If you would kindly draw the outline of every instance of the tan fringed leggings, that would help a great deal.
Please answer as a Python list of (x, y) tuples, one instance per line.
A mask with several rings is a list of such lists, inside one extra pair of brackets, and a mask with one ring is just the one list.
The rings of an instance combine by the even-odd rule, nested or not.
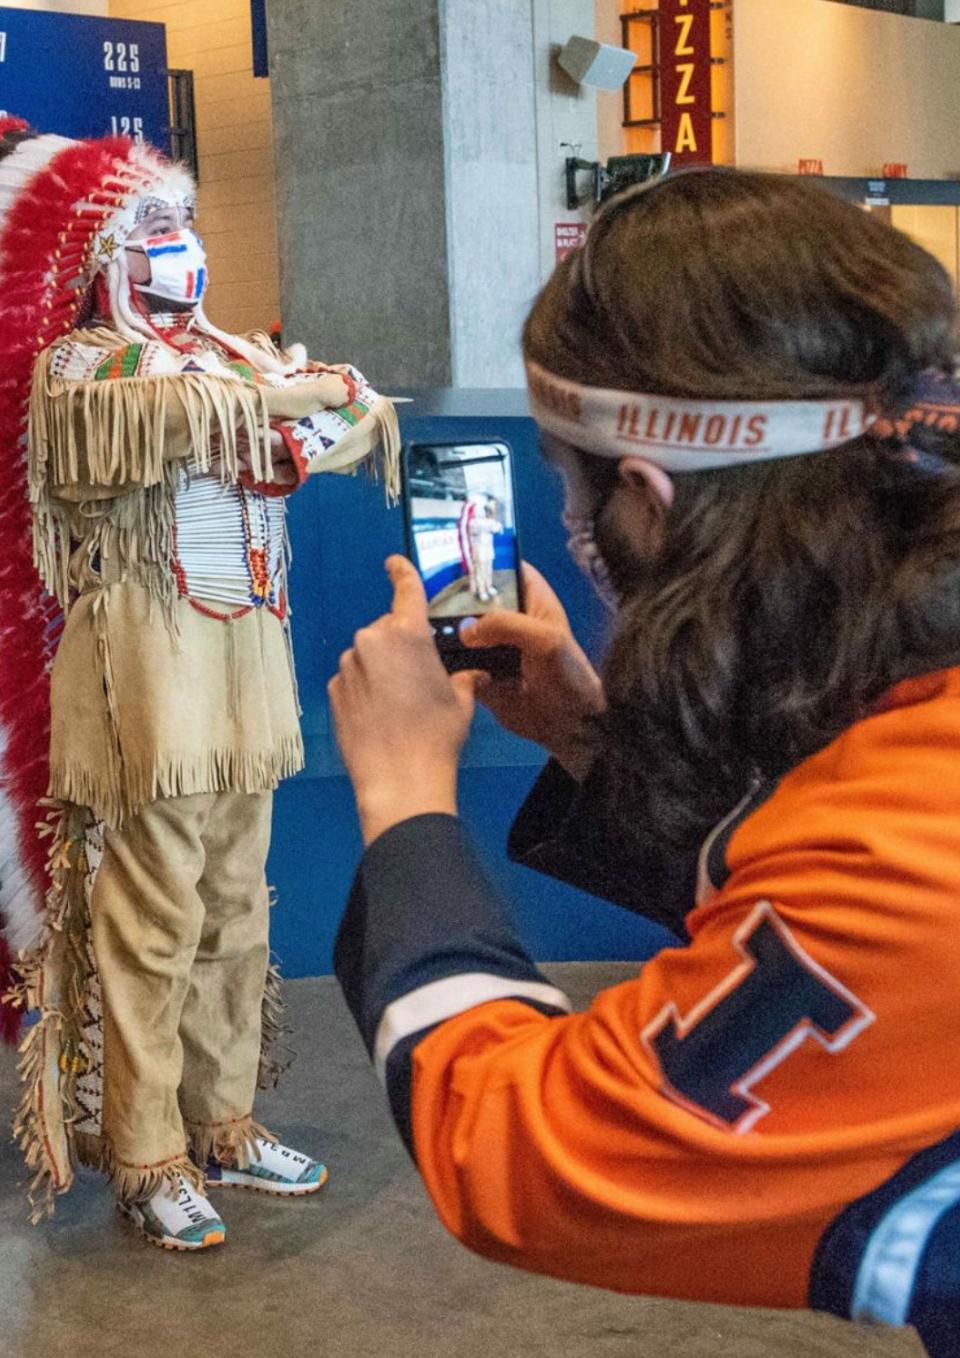
[(112, 1173), (120, 1196), (145, 1196), (180, 1171), (197, 1180), (186, 1155), (189, 1144), (203, 1164), (208, 1153), (244, 1160), (254, 1129), (251, 1119), (261, 1047), (261, 1011), (268, 960), (268, 897), (264, 868), (269, 844), (272, 794), (203, 793), (154, 803), (127, 820), (120, 831), (106, 830), (104, 855), (94, 882), (91, 900), (92, 935), (103, 1000), (103, 1143), (98, 1149), (100, 1163)]

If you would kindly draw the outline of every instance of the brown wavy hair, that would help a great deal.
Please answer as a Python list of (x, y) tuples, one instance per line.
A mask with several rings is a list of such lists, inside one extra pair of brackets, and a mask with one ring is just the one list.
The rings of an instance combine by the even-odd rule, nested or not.
[[(633, 826), (672, 845), (692, 845), (736, 803), (754, 777), (776, 778), (857, 721), (896, 680), (960, 660), (960, 469), (960, 439), (944, 436), (935, 450), (946, 460), (937, 476), (905, 463), (892, 444), (867, 437), (831, 453), (678, 476), (659, 540), (643, 552), (622, 549), (604, 516), (618, 473), (615, 464), (580, 453), (582, 469), (595, 497), (598, 538), (625, 598), (604, 670), (608, 709), (602, 724), (597, 791), (618, 834)], [(584, 249), (560, 265), (534, 305), (523, 334), (526, 354), (553, 373), (585, 384), (666, 395), (720, 399), (862, 398), (874, 410), (894, 414), (905, 408), (921, 372), (953, 372), (956, 332), (955, 298), (949, 276), (934, 258), (881, 220), (803, 180), (715, 168), (679, 174), (614, 200), (596, 217)]]

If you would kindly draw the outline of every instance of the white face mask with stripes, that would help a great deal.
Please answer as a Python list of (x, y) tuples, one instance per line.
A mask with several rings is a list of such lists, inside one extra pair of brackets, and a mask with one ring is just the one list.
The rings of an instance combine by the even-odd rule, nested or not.
[(128, 249), (144, 253), (149, 263), (151, 276), (149, 282), (134, 284), (136, 291), (173, 302), (195, 306), (202, 300), (207, 288), (207, 256), (200, 238), (190, 229), (181, 229), (128, 245)]

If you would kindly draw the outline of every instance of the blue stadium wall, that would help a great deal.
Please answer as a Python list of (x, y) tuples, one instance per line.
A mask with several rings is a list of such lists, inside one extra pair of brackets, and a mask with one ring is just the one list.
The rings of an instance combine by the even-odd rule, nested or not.
[[(335, 747), (325, 688), (355, 630), (381, 613), (390, 602), (382, 564), (388, 554), (403, 549), (402, 513), (385, 505), (382, 489), (362, 477), (315, 477), (290, 503), (293, 558), (291, 597), (307, 759), (305, 772), (284, 784), (277, 794), (269, 875), (279, 894), (273, 918), (273, 946), (288, 977), (329, 972), (333, 939), (361, 850), (350, 789)], [(503, 732), (481, 711), (466, 751), (461, 781), (461, 812), (483, 861), (512, 904), (526, 944), (540, 960), (643, 959), (670, 937), (637, 917), (506, 862), (505, 843), (511, 820), (537, 775), (543, 757), (537, 748)], [(564, 600), (579, 636), (595, 654), (603, 647), (603, 612), (567, 556), (560, 516), (561, 495), (557, 479), (538, 456), (536, 433), (519, 393), (449, 392), (417, 395), (401, 419), (405, 442), (507, 441), (514, 451), (518, 498), (518, 526), (523, 554), (542, 570)]]

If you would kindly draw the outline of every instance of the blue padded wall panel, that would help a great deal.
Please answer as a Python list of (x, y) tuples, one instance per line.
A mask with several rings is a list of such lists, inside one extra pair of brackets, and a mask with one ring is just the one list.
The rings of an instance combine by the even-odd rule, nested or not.
[[(404, 549), (401, 511), (386, 507), (382, 490), (363, 477), (313, 477), (289, 504), (293, 553), (291, 600), (307, 759), (305, 773), (283, 785), (277, 796), (270, 875), (280, 898), (273, 922), (273, 945), (289, 976), (329, 972), (332, 942), (360, 850), (349, 785), (335, 747), (325, 689), (356, 629), (379, 615), (389, 605), (389, 590), (382, 564), (387, 554)], [(527, 944), (539, 959), (643, 958), (663, 944), (665, 933), (633, 916), (506, 862), (504, 848), (511, 819), (535, 779), (543, 757), (537, 748), (500, 730), (486, 712), (480, 711), (464, 757), (461, 810), (485, 862), (514, 903)], [(516, 395), (458, 393), (457, 413), (448, 413), (451, 403), (420, 394), (415, 404), (406, 408), (401, 427), (406, 441), (437, 442), (507, 441), (514, 450), (519, 529), (524, 556), (542, 570), (562, 598), (579, 636), (595, 655), (602, 647), (606, 622), (591, 590), (569, 560), (560, 518), (561, 497), (558, 481), (539, 456), (534, 423), (519, 414)], [(478, 406), (488, 414), (466, 413)]]

